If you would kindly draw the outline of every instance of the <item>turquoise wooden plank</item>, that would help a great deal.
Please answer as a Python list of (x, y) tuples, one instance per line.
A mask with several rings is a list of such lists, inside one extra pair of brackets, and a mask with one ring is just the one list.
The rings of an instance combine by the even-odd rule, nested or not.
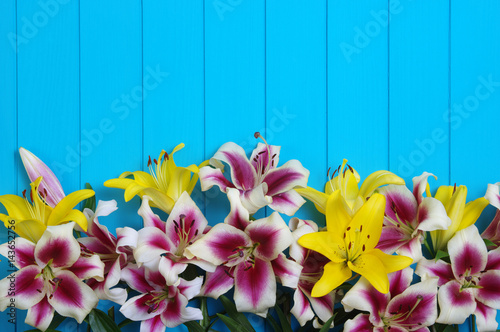
[[(144, 55), (144, 72), (153, 69), (161, 72), (160, 80), (156, 81), (152, 78), (144, 84), (145, 91), (144, 104), (144, 151), (143, 162), (147, 161), (149, 156), (156, 159), (163, 148), (169, 153), (177, 144), (184, 143), (186, 147), (175, 155), (175, 160), (178, 165), (185, 166), (192, 164), (200, 164), (204, 157), (204, 83), (203, 14), (203, 1), (155, 1), (144, 1), (143, 51)], [(191, 196), (201, 208), (204, 202), (204, 197), (200, 190), (196, 189)]]
[(425, 171), (433, 173), (438, 177), (438, 181), (430, 180), (431, 187), (449, 184), (449, 127), (446, 118), (448, 110), (449, 90), (448, 78), (449, 42), (449, 1), (401, 1), (397, 10), (393, 10), (390, 17), (389, 54), (389, 92), (390, 118), (389, 122), (390, 154), (390, 170), (403, 177), (409, 187), (412, 188), (412, 178)]
[[(311, 173), (307, 184), (312, 187), (322, 189), (326, 180), (327, 164), (327, 126), (326, 85), (327, 74), (326, 45), (327, 20), (326, 11), (326, 1), (272, 1), (266, 3), (266, 129), (265, 134), (269, 144), (281, 145), (280, 164), (292, 159), (298, 159)], [(323, 224), (323, 216), (316, 212), (312, 203), (307, 203), (296, 213), (296, 217), (312, 219)]]
[[(17, 31), (24, 37), (19, 40), (18, 53), (18, 117), (19, 121), (18, 144), (30, 150), (51, 166), (61, 181), (66, 193), (79, 189), (80, 173), (80, 161), (78, 156), (73, 158), (71, 154), (78, 149), (79, 140), (78, 131), (80, 122), (79, 115), (78, 12), (78, 2), (70, 2), (63, 4), (56, 3), (49, 5), (45, 2), (33, 2), (17, 1)], [(17, 330), (23, 331), (32, 328), (23, 323), (27, 311), (19, 311)], [(18, 180), (18, 191), (29, 188), (28, 178), (21, 169), (21, 175)]]
[(113, 230), (118, 227), (130, 226), (139, 229), (143, 222), (137, 214), (140, 199), (136, 198), (126, 204), (123, 199), (123, 189), (106, 188), (102, 185), (106, 180), (118, 177), (122, 172), (140, 170), (145, 162), (142, 157), (142, 125), (143, 111), (142, 107), (143, 97), (142, 84), (152, 76), (151, 72), (142, 70), (141, 0), (120, 1), (116, 0), (103, 3), (99, 1), (85, 1), (80, 3), (81, 87), (81, 126), (80, 141), (82, 160), (82, 186), (86, 182), (90, 182), (96, 191), (98, 200), (117, 199), (119, 211), (105, 218), (106, 226)]
[(358, 171), (363, 179), (376, 170), (388, 168), (388, 36), (386, 20), (380, 12), (388, 10), (388, 1), (344, 1), (328, 2), (328, 161), (328, 165), (335, 169), (341, 164), (343, 158), (347, 158), (350, 165)]
[[(230, 1), (205, 1), (205, 136), (205, 157), (210, 158), (224, 142), (232, 141), (242, 146), (249, 154), (257, 144), (254, 133), (265, 128), (265, 6), (263, 0), (242, 2)], [(222, 196), (218, 188), (214, 188), (206, 193), (206, 217), (212, 225), (223, 221), (229, 210), (229, 205), (226, 198)]]
[[(2, 20), (0, 20), (0, 35), (8, 37), (0, 39), (0, 71), (3, 75), (0, 75), (0, 110), (2, 125), (2, 144), (0, 144), (0, 154), (2, 162), (0, 165), (0, 195), (7, 194), (17, 194), (17, 177), (18, 173), (17, 168), (18, 159), (17, 148), (17, 92), (16, 94), (17, 84), (16, 70), (17, 68), (17, 51), (16, 8), (15, 0), (5, 1), (0, 4), (0, 12), (5, 13)], [(16, 330), (15, 309), (8, 308), (0, 314), (0, 319), (6, 332), (12, 332)], [(10, 274), (12, 269), (9, 265), (8, 260), (2, 257), (0, 264), (0, 279), (2, 279)], [(13, 236), (12, 231), (9, 232), (2, 224), (0, 227), (0, 243), (6, 243), (9, 239), (9, 235)], [(7, 213), (3, 207), (0, 207), (0, 213)]]
[[(497, 149), (495, 144), (497, 124), (500, 120), (500, 64), (498, 60), (500, 56), (500, 39), (492, 32), (500, 30), (500, 23), (492, 13), (500, 13), (500, 4), (496, 1), (484, 1), (473, 5), (465, 1), (451, 4), (451, 115), (450, 119), (451, 137), (451, 181), (468, 186), (468, 199), (471, 200), (484, 195), (488, 183), (495, 183), (499, 181)], [(493, 209), (488, 209), (478, 223), (480, 230), (484, 229), (491, 220), (494, 213)]]

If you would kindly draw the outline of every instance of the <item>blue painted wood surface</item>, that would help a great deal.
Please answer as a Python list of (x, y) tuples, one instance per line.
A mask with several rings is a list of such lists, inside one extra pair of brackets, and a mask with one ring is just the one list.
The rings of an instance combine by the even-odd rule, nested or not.
[[(198, 163), (208, 158), (226, 141), (234, 141), (250, 151), (256, 142), (252, 133), (260, 130), (272, 144), (282, 145), (282, 160), (299, 159), (311, 172), (310, 185), (320, 189), (325, 182), (327, 167), (337, 167), (345, 157), (364, 177), (377, 169), (391, 169), (411, 184), (411, 178), (427, 170), (439, 177), (430, 186), (458, 183), (469, 186), (469, 199), (483, 196), (488, 183), (500, 181), (496, 142), (497, 128), (500, 118), (500, 2), (493, 0), (473, 2), (462, 0), (452, 1), (370, 0), (359, 1), (171, 0), (84, 1), (72, 0), (43, 0), (37, 1), (3, 0), (0, 4), (0, 113), (3, 131), (0, 147), (0, 194), (20, 194), (28, 185), (17, 152), (19, 145), (29, 149), (53, 167), (67, 193), (79, 189), (88, 181), (95, 187), (99, 199), (117, 199), (120, 211), (107, 219), (109, 227), (129, 226), (140, 227), (141, 221), (136, 212), (140, 202), (136, 199), (125, 205), (121, 191), (102, 187), (102, 182), (125, 171), (145, 169), (147, 159), (184, 142), (187, 147), (175, 156), (180, 165)], [(222, 221), (229, 206), (215, 188), (204, 195), (195, 190), (195, 199), (203, 208), (212, 224)], [(0, 315), (2, 329), (21, 331), (30, 328), (23, 324), (24, 316), (18, 311), (18, 325), (7, 324), (7, 312)], [(489, 207), (478, 222), (483, 230), (495, 212)], [(313, 211), (309, 207), (299, 214), (304, 217)], [(8, 233), (2, 229), (0, 239), (5, 242)], [(70, 322), (64, 328), (69, 331), (76, 326)]]

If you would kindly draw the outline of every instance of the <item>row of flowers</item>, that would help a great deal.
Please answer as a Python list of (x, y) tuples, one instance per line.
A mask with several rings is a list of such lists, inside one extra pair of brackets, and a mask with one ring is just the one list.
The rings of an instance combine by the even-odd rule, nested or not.
[[(111, 300), (120, 306), (120, 312), (131, 321), (141, 321), (141, 331), (160, 331), (191, 321), (207, 322), (211, 324), (196, 323), (207, 332), (220, 315), (207, 316), (206, 312), (188, 303), (195, 298), (218, 298), (234, 289), (233, 299), (238, 312), (249, 312), (272, 320), (269, 310), (276, 306), (278, 287), (293, 290), (293, 305), (290, 312), (301, 326), (312, 323), (315, 328), (343, 325), (345, 331), (427, 331), (436, 324), (460, 324), (473, 314), (479, 331), (491, 331), (497, 328), (496, 311), (500, 306), (500, 211), (482, 235), (474, 224), (488, 203), (500, 210), (499, 183), (489, 185), (485, 196), (466, 203), (467, 188), (463, 186), (440, 186), (432, 196), (428, 180), (433, 174), (425, 173), (413, 179), (413, 191), (408, 190), (402, 178), (388, 171), (375, 171), (362, 182), (358, 173), (345, 161), (330, 173), (323, 192), (307, 186), (309, 171), (297, 160), (291, 160), (278, 167), (281, 147), (270, 145), (256, 132), (261, 141), (248, 159), (242, 147), (230, 142), (223, 144), (211, 159), (200, 164), (181, 167), (175, 164), (173, 155), (184, 146), (179, 144), (169, 155), (163, 150), (157, 159), (148, 161), (149, 173), (141, 171), (128, 172), (105, 182), (104, 186), (123, 189), (126, 202), (138, 195), (142, 201), (138, 214), (142, 217), (144, 227), (138, 230), (123, 226), (112, 233), (105, 225), (105, 217), (117, 210), (117, 201), (99, 201), (96, 207), (93, 189), (84, 189), (66, 195), (54, 173), (34, 154), (21, 148), (20, 154), (31, 183), (29, 194), (0, 196), (7, 213), (0, 216), (6, 227), (18, 233), (16, 238), (0, 246), (0, 252), (19, 270), (0, 281), (0, 311), (13, 306), (28, 311), (26, 323), (44, 331), (49, 328), (56, 312), (59, 316), (75, 318), (81, 324), (101, 300)], [(208, 220), (190, 196), (199, 179), (202, 192), (216, 186), (229, 199), (230, 209), (224, 221)], [(293, 216), (304, 203), (311, 200), (327, 221), (303, 220)], [(258, 220), (252, 216), (266, 206), (275, 212)], [(340, 310), (351, 314), (333, 318)], [(76, 208), (83, 200), (86, 206), (81, 211)], [(292, 217), (287, 224), (281, 214)], [(169, 215), (165, 222), (159, 215)]]

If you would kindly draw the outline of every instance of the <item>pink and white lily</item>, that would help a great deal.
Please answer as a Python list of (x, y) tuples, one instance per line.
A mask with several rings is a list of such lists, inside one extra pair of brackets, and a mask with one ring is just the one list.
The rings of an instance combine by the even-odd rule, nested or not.
[(363, 277), (347, 292), (342, 301), (346, 311), (356, 309), (367, 312), (368, 314), (360, 313), (353, 319), (346, 321), (343, 331), (350, 332), (364, 332), (373, 331), (380, 332), (391, 331), (404, 332), (408, 331), (429, 332), (428, 326), (435, 324), (437, 316), (437, 278), (431, 278), (410, 286), (413, 276), (413, 271), (411, 267), (389, 274), (390, 290), (387, 294), (380, 293)]
[[(500, 246), (500, 182), (495, 184), (488, 184), (487, 191), (484, 197), (488, 200), (491, 205), (498, 209), (494, 218), (484, 232), (481, 234), (482, 238), (486, 239), (492, 242), (497, 246)], [(488, 249), (494, 249), (489, 247)]]
[(137, 246), (134, 250), (134, 256), (138, 264), (146, 264), (149, 266), (158, 266), (165, 278), (168, 285), (174, 285), (178, 283), (180, 274), (187, 268), (188, 263), (195, 264), (207, 271), (214, 272), (215, 266), (205, 261), (186, 257), (185, 250), (188, 246), (194, 243), (201, 238), (208, 224), (207, 220), (187, 192), (184, 192), (176, 202), (166, 222), (161, 221), (159, 217), (153, 213), (149, 204), (150, 200), (148, 196), (144, 196), (139, 214), (143, 217), (145, 226), (138, 233)]
[(427, 178), (434, 175), (430, 173), (425, 172), (417, 177), (413, 178), (413, 194), (405, 185), (389, 185), (379, 189), (379, 193), (383, 194), (386, 198), (386, 206), (384, 220), (384, 224), (381, 237), (377, 247), (386, 253), (391, 254), (395, 252), (400, 255), (411, 257), (415, 263), (422, 258), (422, 245), (425, 236), (425, 232), (437, 230), (444, 230), (448, 228), (451, 222), (442, 203), (434, 197), (424, 197), (423, 194), (427, 186)]
[(80, 323), (98, 303), (98, 298), (94, 292), (83, 280), (94, 278), (98, 280), (103, 280), (104, 265), (97, 255), (81, 256), (80, 245), (73, 236), (74, 223), (69, 223), (56, 226), (48, 226), (44, 234), (36, 244), (23, 238), (15, 238), (15, 249), (7, 243), (0, 246), (0, 253), (8, 258), (11, 249), (15, 251), (15, 266), (20, 269), (0, 281), (0, 310), (4, 310), (13, 302), (18, 309), (28, 309), (26, 323), (43, 331), (47, 329), (54, 315), (54, 310), (64, 317), (73, 317)]
[(216, 298), (235, 286), (234, 301), (239, 312), (252, 312), (262, 316), (266, 315), (268, 309), (276, 304), (276, 277), (278, 277), (285, 286), (296, 287), (300, 270), (300, 266), (284, 256), (282, 252), (289, 247), (292, 242), (292, 236), (288, 227), (279, 214), (275, 212), (269, 217), (250, 222), (248, 218), (248, 213), (243, 207), (235, 190), (231, 190), (228, 195), (232, 204), (231, 212), (223, 224), (217, 224), (200, 239), (185, 249), (187, 257), (195, 257), (209, 262), (218, 267), (213, 273), (207, 273), (207, 279), (202, 294)]
[(142, 294), (134, 297), (130, 299), (121, 307), (120, 312), (126, 317), (135, 321), (142, 321), (140, 331), (157, 332), (163, 332), (167, 328), (173, 328), (188, 321), (197, 320), (201, 320), (203, 317), (201, 310), (193, 307), (187, 307), (188, 301), (199, 294), (202, 283), (202, 277), (198, 277), (193, 280), (189, 281), (180, 278), (177, 286), (167, 285), (167, 281), (159, 270), (153, 266), (150, 269), (145, 266), (138, 267), (134, 264), (130, 264), (122, 270), (122, 279), (132, 288)]
[(436, 322), (446, 324), (462, 324), (470, 314), (475, 314), (478, 331), (489, 331), (496, 330), (498, 325), (495, 319), (497, 309), (500, 309), (500, 248), (489, 252), (475, 225), (472, 225), (458, 232), (448, 243), (448, 248), (451, 264), (445, 262), (441, 260), (436, 261), (423, 259), (417, 265), (416, 273), (425, 280), (431, 277), (438, 277), (439, 290), (438, 295), (440, 314)]
[(19, 150), (20, 156), (28, 176), (31, 182), (35, 182), (40, 176), (43, 178), (39, 185), (39, 190), (41, 193), (45, 193), (44, 198), (46, 204), (53, 208), (66, 196), (59, 181), (50, 168), (31, 152), (21, 147)]
[(121, 269), (125, 267), (129, 262), (133, 261), (133, 249), (136, 245), (137, 237), (135, 230), (128, 228), (121, 228), (117, 229), (118, 239), (109, 232), (108, 228), (99, 222), (99, 217), (107, 216), (118, 208), (115, 200), (109, 201), (99, 201), (95, 212), (87, 208), (83, 212), (88, 221), (88, 229), (86, 233), (87, 237), (78, 238), (82, 251), (89, 254), (97, 254), (104, 264), (104, 280), (90, 279), (87, 283), (96, 293), (99, 299), (114, 301), (119, 304), (123, 304), (127, 299), (127, 293), (126, 289), (120, 288), (113, 288), (120, 280)]
[[(300, 187), (306, 187), (309, 175), (309, 171), (297, 160), (291, 160), (277, 168), (279, 159), (280, 147), (259, 143), (257, 147), (253, 152), (249, 160), (246, 155), (244, 149), (235, 143), (229, 142), (221, 146), (210, 160), (210, 164), (216, 168), (206, 166), (201, 168), (199, 173), (202, 190), (206, 191), (215, 185), (219, 187), (221, 191), (227, 193), (228, 188), (234, 188), (238, 189), (243, 206), (252, 214), (267, 205), (274, 210), (292, 216), (305, 201), (293, 188)], [(223, 176), (224, 166), (222, 162), (228, 164), (231, 169), (231, 182)], [(262, 137), (257, 132), (255, 137)]]
[(293, 296), (294, 302), (291, 312), (302, 326), (317, 316), (313, 324), (315, 328), (319, 328), (321, 325), (318, 318), (324, 322), (328, 320), (333, 315), (336, 291), (333, 291), (326, 295), (321, 297), (311, 297), (312, 287), (319, 281), (323, 273), (324, 267), (330, 260), (318, 252), (306, 249), (299, 245), (297, 241), (302, 235), (319, 231), (317, 224), (309, 220), (303, 220), (296, 218), (292, 218), (289, 223), (294, 241), (290, 247), (289, 253), (291, 258), (302, 267), (299, 278), (298, 285)]

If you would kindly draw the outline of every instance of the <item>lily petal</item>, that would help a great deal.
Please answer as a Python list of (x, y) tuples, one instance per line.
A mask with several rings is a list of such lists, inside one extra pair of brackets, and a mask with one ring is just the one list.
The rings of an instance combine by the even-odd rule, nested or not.
[(164, 232), (165, 232), (165, 222), (161, 220), (159, 216), (152, 211), (149, 203), (152, 199), (148, 196), (143, 196), (141, 206), (138, 212), (139, 215), (143, 218), (144, 226), (145, 227), (154, 227), (158, 228)]
[(72, 272), (63, 270), (58, 272), (56, 276), (59, 280), (58, 286), (55, 290), (52, 297), (49, 296), (48, 301), (60, 315), (75, 318), (80, 323), (98, 303), (98, 299), (93, 290), (74, 275)]
[(500, 270), (490, 270), (482, 274), (477, 283), (478, 288), (476, 295), (476, 299), (486, 305), (495, 309), (500, 309)]
[(307, 298), (303, 292), (299, 288), (294, 292), (293, 301), (294, 305), (290, 311), (294, 316), (297, 320), (302, 327), (309, 321), (313, 319), (315, 315)]
[(385, 215), (394, 221), (402, 223), (404, 225), (413, 226), (413, 223), (417, 216), (417, 202), (415, 198), (406, 186), (396, 185), (388, 185), (388, 186), (381, 188), (378, 192), (386, 197), (386, 202), (385, 211)]
[(184, 279), (181, 278), (180, 281), (179, 285), (177, 287), (180, 293), (184, 296), (189, 300), (190, 300), (199, 294), (203, 283), (203, 277), (199, 276), (201, 277), (196, 277), (195, 279), (188, 281)]
[(163, 276), (165, 278), (166, 284), (170, 286), (178, 284), (179, 279), (179, 275), (187, 268), (188, 264), (175, 262), (167, 257), (161, 257), (158, 268), (160, 272)]
[(382, 231), (380, 239), (376, 247), (377, 248), (388, 254), (392, 254), (411, 239), (409, 234), (408, 234), (400, 227), (395, 226), (383, 225)]
[(275, 211), (291, 216), (295, 214), (298, 210), (306, 201), (294, 190), (290, 190), (290, 191), (282, 193), (277, 194), (272, 197), (272, 203), (269, 204), (269, 207)]
[(326, 224), (328, 231), (338, 234), (342, 234), (346, 231), (347, 226), (352, 220), (348, 212), (348, 207), (343, 198), (340, 190), (336, 190), (329, 196), (326, 205)]
[(477, 199), (466, 204), (463, 217), (458, 230), (464, 229), (474, 224), (481, 214), (485, 207), (489, 204), (488, 200), (483, 197)]
[[(43, 292), (44, 286), (43, 278), (39, 275), (42, 271), (37, 265), (31, 265), (13, 273), (0, 281), (0, 311), (4, 311), (11, 302), (11, 298), (15, 298), (15, 304), (16, 308), (25, 310), (30, 308), (37, 304), (45, 297), (45, 293)], [(15, 283), (15, 293), (13, 297), (11, 284)]]
[(256, 184), (257, 178), (256, 170), (249, 161), (242, 147), (232, 142), (228, 142), (221, 146), (211, 159), (216, 159), (225, 162), (230, 166), (231, 172), (231, 177), (232, 181), (237, 188), (244, 190), (248, 190), (254, 188)]
[(470, 288), (461, 289), (460, 283), (454, 280), (453, 280), (440, 287), (438, 293), (438, 298), (440, 310), (440, 314), (436, 321), (437, 323), (446, 324), (461, 324), (465, 322), (466, 318), (476, 311), (476, 302), (474, 296), (474, 290)]
[(87, 285), (89, 285), (95, 292), (99, 299), (105, 300), (109, 300), (121, 305), (125, 303), (127, 299), (128, 294), (126, 289), (118, 287), (112, 288), (117, 285), (120, 280), (121, 274), (120, 262), (119, 259), (112, 264), (110, 269), (103, 282), (98, 282), (94, 279), (90, 279), (94, 282), (87, 281)]
[(155, 290), (148, 282), (145, 275), (146, 271), (144, 266), (139, 267), (135, 264), (129, 263), (126, 267), (122, 269), (121, 274), (121, 279), (125, 281), (130, 287), (137, 291), (141, 293), (147, 293)]
[(317, 210), (321, 213), (325, 214), (325, 211), (328, 199), (330, 195), (327, 194), (310, 187), (305, 187), (307, 188), (296, 188), (295, 191), (312, 202), (313, 202)]
[[(149, 294), (142, 294), (131, 298), (121, 306), (120, 311), (124, 316), (132, 320), (137, 321), (145, 321), (150, 319), (161, 314), (166, 309), (168, 301), (159, 301), (157, 304), (158, 306), (156, 310), (151, 310), (150, 303), (154, 301), (153, 295)], [(142, 329), (142, 323), (141, 326)]]
[(34, 243), (37, 243), (44, 233), (47, 227), (42, 221), (35, 219), (27, 219), (15, 223), (15, 230), (18, 235), (29, 240)]
[(122, 228), (116, 228), (117, 236), (116, 253), (125, 253), (129, 254), (131, 249), (133, 250), (137, 247), (138, 235), (138, 231), (129, 227)]
[(226, 218), (225, 217), (224, 223), (228, 224), (237, 228), (244, 231), (246, 227), (250, 224), (249, 217), (249, 213), (247, 209), (243, 205), (240, 199), (240, 194), (239, 190), (232, 188), (227, 188), (227, 194), (230, 204), (231, 208), (230, 212)]
[(234, 299), (238, 312), (248, 312), (259, 313), (263, 312), (274, 305), (276, 300), (276, 283), (272, 267), (270, 262), (256, 258), (252, 268), (247, 269), (245, 264), (239, 264), (235, 269), (234, 275), (235, 279), (235, 286)]
[(391, 172), (382, 170), (375, 172), (371, 174), (364, 180), (362, 185), (358, 193), (363, 197), (369, 197), (376, 189), (388, 184), (401, 185), (406, 185), (403, 179)]
[(160, 315), (158, 315), (151, 318), (142, 321), (140, 327), (140, 331), (143, 332), (164, 332), (166, 329), (166, 325), (163, 323)]
[(19, 151), (25, 169), (31, 182), (34, 182), (37, 178), (42, 177), (43, 179), (39, 186), (40, 192), (47, 192), (45, 200), (49, 206), (54, 207), (66, 196), (59, 181), (50, 168), (31, 152), (21, 147)]
[[(8, 194), (9, 195), (0, 195), (0, 202), (5, 208), (9, 217), (9, 221), (13, 219), (17, 221), (33, 218), (27, 206), (25, 199), (16, 195), (12, 195)], [(8, 227), (7, 219), (3, 221), (6, 223), (6, 227)]]
[(104, 281), (104, 263), (100, 259), (98, 255), (93, 255), (89, 257), (79, 257), (77, 261), (73, 265), (66, 269), (72, 272), (80, 279), (88, 279), (93, 278), (99, 281)]
[(412, 282), (413, 278), (413, 272), (414, 272), (412, 268), (409, 267), (392, 273), (388, 275), (390, 286), (390, 290), (391, 297), (393, 297), (404, 292), (409, 287)]
[(268, 172), (265, 177), (263, 181), (267, 183), (269, 188), (268, 195), (272, 196), (289, 191), (296, 187), (306, 187), (308, 179), (310, 172), (302, 166), (302, 164), (297, 160), (290, 160), (283, 165), (278, 168), (273, 169)]
[(425, 197), (419, 206), (418, 211), (418, 225), (417, 229), (424, 231), (445, 230), (451, 225), (451, 220), (448, 216), (444, 207), (440, 201), (434, 198), (430, 197)]
[[(185, 249), (185, 256), (190, 259), (196, 257), (203, 259), (215, 265), (222, 265), (222, 263), (226, 262), (230, 256), (234, 255), (234, 249), (238, 247), (249, 247), (252, 243), (248, 235), (242, 231), (234, 227), (227, 224), (217, 224), (203, 237)], [(234, 262), (228, 261), (229, 266), (240, 263), (238, 261)]]
[(340, 263), (330, 262), (324, 266), (324, 270), (323, 274), (321, 278), (314, 286), (311, 293), (312, 297), (320, 297), (324, 296), (332, 291), (339, 286), (344, 282), (349, 279), (352, 275), (351, 269), (347, 265), (345, 262)]
[(221, 295), (225, 294), (232, 288), (234, 284), (234, 278), (230, 275), (229, 268), (224, 266), (218, 266), (215, 271), (211, 273), (209, 271), (206, 275), (206, 279), (204, 284), (201, 289), (200, 294), (202, 296), (210, 297), (216, 299)]
[(255, 255), (263, 259), (270, 261), (277, 258), (279, 254), (289, 247), (292, 242), (292, 236), (288, 227), (278, 212), (273, 212), (269, 217), (257, 220), (251, 223), (245, 230), (245, 231), (249, 236), (253, 243), (259, 243), (255, 250)]
[(34, 254), (35, 254), (35, 260), (40, 267), (45, 267), (52, 260), (51, 267), (61, 267), (63, 268), (72, 266), (77, 261), (80, 256), (80, 246), (77, 240), (73, 236), (73, 231), (74, 223), (69, 223), (56, 226), (48, 226), (46, 231), (42, 236), (36, 246)]
[(413, 194), (419, 205), (420, 205), (424, 197), (423, 198), (423, 193), (427, 190), (428, 186), (428, 177), (433, 176), (437, 181), (437, 178), (433, 173), (423, 172), (422, 175), (414, 177), (412, 180), (413, 182)]
[(436, 261), (432, 260), (428, 260), (423, 257), (418, 263), (416, 268), (415, 273), (423, 279), (421, 280), (427, 280), (428, 278), (437, 277), (439, 278), (438, 285), (440, 287), (450, 281), (455, 279), (455, 277), (451, 265), (441, 260)]
[(320, 253), (325, 256), (333, 262), (340, 263), (346, 261), (346, 249), (343, 245), (343, 240), (337, 233), (328, 231), (322, 231), (324, 232), (310, 233), (306, 234), (299, 238), (298, 241), (299, 245), (303, 247)]
[(200, 309), (191, 307), (187, 307), (188, 301), (181, 293), (177, 293), (175, 297), (168, 301), (165, 309), (161, 314), (161, 319), (164, 325), (170, 328), (175, 327), (188, 321), (197, 320), (203, 319), (203, 315)]
[(478, 274), (481, 271), (486, 267), (488, 255), (486, 246), (479, 233), (476, 227), (473, 225), (456, 233), (454, 237), (448, 242), (448, 250), (453, 271), (456, 279), (458, 280), (468, 272), (472, 275)]
[(150, 261), (160, 256), (164, 253), (169, 252), (175, 248), (170, 240), (165, 233), (158, 228), (154, 227), (145, 227), (138, 231), (138, 235), (137, 246), (134, 250), (134, 256), (137, 262), (142, 263)]
[(289, 259), (282, 253), (280, 253), (277, 258), (271, 261), (274, 273), (280, 281), (283, 286), (291, 288), (296, 288), (299, 281), (299, 278), (302, 270), (302, 266), (293, 261)]
[(222, 172), (220, 168), (213, 168), (209, 166), (205, 166), (200, 169), (199, 174), (200, 182), (202, 191), (206, 191), (210, 189), (215, 185), (219, 187), (222, 192), (226, 192), (228, 188), (236, 188), (228, 179), (226, 179)]
[(490, 204), (498, 209), (500, 209), (500, 182), (498, 182), (494, 184), (488, 184), (487, 190), (485, 195), (484, 198), (488, 200)]
[(365, 314), (359, 314), (354, 318), (346, 321), (345, 325), (344, 326), (344, 331), (347, 332), (373, 332), (374, 330), (373, 324), (371, 323), (369, 319), (369, 315)]
[(479, 332), (496, 331), (498, 327), (498, 323), (496, 320), (497, 310), (486, 305), (480, 302), (477, 302), (477, 306), (474, 314), (476, 318), (477, 331)]
[(54, 314), (54, 309), (48, 301), (46, 296), (42, 300), (32, 307), (28, 309), (28, 314), (27, 312), (25, 323), (34, 327), (40, 330), (45, 331), (49, 326), (53, 318)]
[[(57, 205), (53, 210), (48, 219), (47, 225), (57, 225), (60, 221), (64, 219), (76, 205), (82, 201), (95, 195), (94, 191), (89, 189), (83, 189), (71, 193), (63, 198)], [(83, 230), (87, 230), (86, 223), (86, 218), (83, 226), (82, 223), (78, 223), (81, 220), (73, 220), (76, 222), (81, 226)]]
[(365, 277), (361, 277), (351, 289), (347, 292), (342, 300), (342, 304), (344, 305), (346, 311), (351, 311), (352, 309), (356, 309), (370, 313), (370, 322), (375, 325), (383, 324), (382, 319), (385, 314), (387, 306), (390, 300), (390, 295), (378, 292)]
[(261, 169), (272, 169), (276, 168), (276, 167), (279, 162), (279, 158), (281, 146), (267, 145), (259, 142), (256, 148), (254, 149), (250, 158), (251, 163), (257, 171)]
[(12, 251), (10, 256), (9, 251), (13, 249), (15, 253), (14, 258), (14, 264), (19, 270), (27, 266), (36, 264), (34, 257), (35, 245), (34, 243), (21, 237), (16, 237), (13, 243), (11, 243), (9, 248), (10, 241), (1, 245), (0, 246), (0, 254), (7, 258), (10, 257), (12, 258)]
[(266, 195), (268, 188), (267, 184), (265, 182), (260, 184), (253, 189), (241, 192), (240, 197), (243, 206), (247, 209), (250, 214), (253, 214), (259, 210), (259, 209), (272, 203), (272, 198)]

